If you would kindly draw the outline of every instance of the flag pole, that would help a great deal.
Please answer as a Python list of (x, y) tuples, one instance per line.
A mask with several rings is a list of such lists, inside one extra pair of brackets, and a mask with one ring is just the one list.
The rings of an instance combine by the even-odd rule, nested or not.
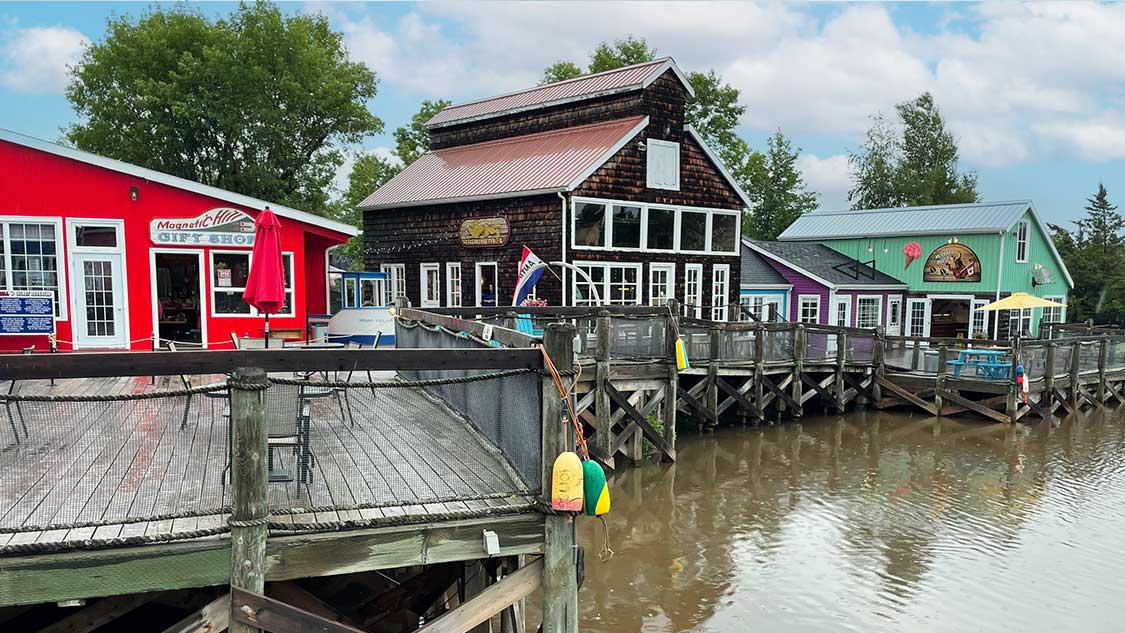
[(269, 313), (265, 313), (265, 321), (264, 330), (265, 336), (264, 347), (268, 349), (269, 347), (270, 334), (269, 321)]

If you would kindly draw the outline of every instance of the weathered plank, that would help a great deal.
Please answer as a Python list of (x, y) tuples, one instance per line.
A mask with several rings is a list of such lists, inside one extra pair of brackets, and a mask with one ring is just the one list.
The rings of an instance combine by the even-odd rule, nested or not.
[(418, 629), (418, 633), (462, 633), (479, 624), (486, 621), (493, 615), (531, 594), (540, 586), (543, 575), (543, 559), (537, 559), (497, 583), (492, 585), (470, 600)]

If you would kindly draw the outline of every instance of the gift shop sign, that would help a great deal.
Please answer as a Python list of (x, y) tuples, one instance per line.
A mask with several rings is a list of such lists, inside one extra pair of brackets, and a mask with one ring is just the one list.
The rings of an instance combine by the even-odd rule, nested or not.
[(252, 248), (254, 241), (254, 221), (247, 213), (233, 208), (215, 208), (193, 218), (154, 218), (149, 225), (152, 243), (163, 245), (237, 247)]

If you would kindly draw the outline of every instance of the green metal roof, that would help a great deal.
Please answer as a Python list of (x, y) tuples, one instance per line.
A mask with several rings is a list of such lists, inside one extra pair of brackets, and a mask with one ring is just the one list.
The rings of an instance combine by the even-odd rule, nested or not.
[(838, 239), (959, 233), (999, 233), (1010, 229), (1022, 215), (1034, 207), (1029, 199), (1003, 202), (921, 206), (897, 208), (820, 212), (802, 215), (779, 236), (780, 241)]

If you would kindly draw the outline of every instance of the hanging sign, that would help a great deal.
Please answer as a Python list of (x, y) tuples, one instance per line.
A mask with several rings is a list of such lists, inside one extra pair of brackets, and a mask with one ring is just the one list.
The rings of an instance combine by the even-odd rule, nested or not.
[(923, 271), (923, 282), (981, 282), (981, 266), (978, 256), (967, 246), (958, 242), (953, 242), (938, 247), (927, 258)]
[(49, 335), (55, 333), (55, 297), (52, 291), (0, 291), (0, 335), (24, 335), (28, 334)]
[(504, 217), (470, 218), (462, 222), (459, 233), (461, 244), (466, 247), (475, 248), (486, 248), (503, 246), (508, 242), (511, 236), (510, 225)]
[(150, 224), (151, 241), (155, 244), (189, 246), (214, 246), (252, 248), (254, 241), (254, 220), (246, 213), (240, 210), (231, 208), (215, 208), (193, 218), (154, 218)]

